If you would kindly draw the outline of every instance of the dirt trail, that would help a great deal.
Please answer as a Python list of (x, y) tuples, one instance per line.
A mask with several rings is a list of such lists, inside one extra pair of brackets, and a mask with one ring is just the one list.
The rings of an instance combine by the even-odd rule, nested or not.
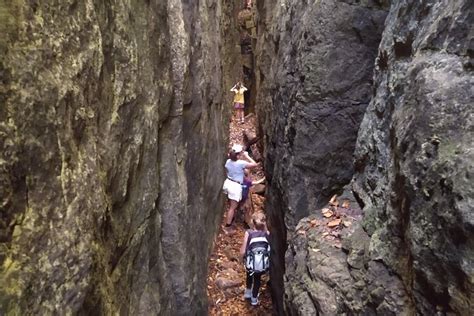
[[(225, 216), (223, 217), (220, 230), (214, 242), (214, 247), (209, 264), (209, 271), (207, 288), (209, 303), (209, 315), (272, 315), (272, 304), (270, 295), (270, 291), (267, 284), (269, 279), (267, 273), (262, 279), (262, 286), (260, 290), (259, 302), (259, 306), (252, 306), (249, 300), (245, 300), (243, 297), (245, 286), (245, 270), (242, 261), (239, 257), (239, 250), (247, 226), (244, 222), (244, 216), (243, 212), (236, 212), (234, 225), (236, 229), (232, 235), (226, 235), (223, 230)], [(230, 125), (230, 141), (229, 148), (235, 143), (243, 144), (243, 131), (249, 132), (255, 135), (255, 116), (248, 115), (244, 124), (240, 124), (234, 116)], [(263, 211), (264, 197), (253, 193), (251, 197), (254, 211)], [(252, 171), (252, 177), (254, 181), (262, 178), (264, 173), (261, 167), (256, 170)], [(252, 151), (255, 157), (261, 156), (256, 145), (252, 145)]]

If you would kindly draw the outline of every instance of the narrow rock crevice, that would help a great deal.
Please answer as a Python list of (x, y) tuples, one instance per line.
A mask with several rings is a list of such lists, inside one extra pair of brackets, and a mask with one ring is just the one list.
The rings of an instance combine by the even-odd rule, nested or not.
[[(9, 1), (0, 4), (0, 282), (0, 314), (66, 314), (175, 315), (232, 313), (294, 315), (378, 314), (470, 315), (474, 299), (473, 272), (474, 243), (472, 209), (474, 194), (472, 182), (473, 140), (473, 1), (330, 0), (308, 1), (238, 0), (111, 2), (65, 0), (57, 3)], [(272, 246), (270, 279), (266, 275), (260, 307), (254, 309), (241, 299), (244, 277), (237, 253), (247, 218), (240, 219), (236, 237), (223, 236), (220, 227), (226, 198), (221, 193), (228, 144), (246, 142), (255, 139), (252, 147), (265, 169), (266, 185), (255, 190), (249, 208), (267, 213)], [(245, 96), (247, 123), (234, 125), (230, 87), (241, 80), (249, 89)], [(253, 176), (263, 177), (263, 169)]]

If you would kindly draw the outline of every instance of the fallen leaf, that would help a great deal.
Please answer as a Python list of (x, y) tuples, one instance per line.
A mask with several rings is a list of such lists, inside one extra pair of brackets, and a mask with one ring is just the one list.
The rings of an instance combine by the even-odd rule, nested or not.
[(344, 200), (342, 204), (342, 207), (345, 208), (349, 208), (350, 207), (350, 203), (349, 200)]
[(299, 230), (298, 229), (297, 234), (303, 235), (306, 235), (306, 231), (304, 230)]
[(336, 219), (332, 221), (331, 221), (326, 225), (331, 228), (340, 225), (341, 221), (341, 219)]
[(334, 246), (339, 249), (342, 247), (341, 243), (335, 243)]
[(343, 225), (346, 227), (350, 227), (352, 224), (352, 222), (348, 221), (343, 221)]
[(323, 212), (323, 216), (326, 218), (329, 218), (333, 216), (335, 214), (331, 211), (324, 213)]
[(338, 206), (339, 204), (339, 202), (337, 200), (337, 195), (335, 195), (330, 199), (329, 204), (331, 205)]
[(310, 223), (312, 227), (317, 226), (319, 225), (319, 221), (315, 219), (314, 219), (310, 221)]
[(321, 251), (320, 250), (320, 249), (315, 248), (311, 248), (311, 251), (316, 252), (316, 253)]
[(324, 232), (322, 235), (322, 237), (326, 237), (325, 236), (329, 235), (329, 232)]

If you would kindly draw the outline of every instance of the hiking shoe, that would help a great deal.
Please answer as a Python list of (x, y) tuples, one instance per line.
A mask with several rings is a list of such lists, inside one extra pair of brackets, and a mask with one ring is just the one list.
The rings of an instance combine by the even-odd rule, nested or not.
[(244, 294), (244, 298), (246, 299), (250, 299), (252, 296), (252, 289), (245, 289)]
[(259, 301), (258, 302), (258, 297), (251, 297), (251, 305), (254, 306), (258, 305)]

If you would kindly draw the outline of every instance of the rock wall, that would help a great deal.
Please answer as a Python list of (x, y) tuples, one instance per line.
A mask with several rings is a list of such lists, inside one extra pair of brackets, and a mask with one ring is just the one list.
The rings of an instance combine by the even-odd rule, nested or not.
[(474, 18), (474, 2), (465, 0), (453, 1), (395, 1), (390, 11), (376, 62), (374, 95), (360, 129), (356, 153), (356, 171), (354, 189), (364, 206), (364, 227), (371, 236), (371, 255), (374, 260), (380, 260), (401, 278), (419, 314), (427, 315), (451, 313), (459, 315), (472, 315), (474, 296), (474, 220), (473, 216), (474, 188), (472, 180), (474, 155), (474, 99), (473, 52), (474, 36), (472, 29)]
[[(285, 235), (273, 235), (272, 287), (278, 314), (309, 315), (361, 314), (366, 315), (472, 315), (474, 248), (472, 206), (474, 196), (472, 183), (473, 139), (473, 32), (474, 10), (472, 1), (392, 1), (380, 45), (378, 41), (387, 1), (322, 1), (312, 3), (280, 1), (276, 4), (259, 2), (259, 51), (256, 76), (260, 91), (258, 109), (265, 137), (267, 178), (269, 182), (266, 205), (274, 231), (285, 230)], [(356, 223), (342, 231), (342, 244), (337, 247), (327, 242), (320, 226), (298, 234), (294, 227), (305, 227), (313, 218), (320, 220), (319, 209), (354, 173), (353, 189), (364, 213), (362, 225)], [(370, 101), (368, 107), (355, 144), (355, 137), (365, 106)], [(355, 146), (355, 162), (353, 168), (352, 153)], [(371, 72), (376, 67), (373, 83)]]
[[(349, 209), (337, 208), (338, 215), (330, 219), (321, 219), (319, 210), (308, 217), (304, 218), (298, 223), (296, 232), (290, 234), (290, 241), (285, 257), (286, 270), (284, 279), (285, 293), (285, 308), (286, 314), (295, 315), (415, 315), (414, 304), (400, 278), (389, 269), (380, 257), (374, 256), (373, 251), (374, 247), (369, 236), (360, 224), (360, 215), (361, 211), (357, 209), (356, 202), (348, 187), (342, 197), (351, 201)], [(343, 221), (336, 226), (333, 221)]]
[(231, 100), (227, 91), (235, 79), (229, 75), (239, 73), (236, 28), (234, 24), (238, 1), (224, 2), (218, 0), (196, 1), (71, 1), (56, 2), (10, 1), (0, 5), (0, 184), (0, 313), (28, 315), (60, 313), (65, 314), (203, 314), (207, 313), (205, 284), (208, 253), (224, 205), (220, 192)]
[[(294, 229), (298, 221), (326, 203), (333, 194), (340, 191), (351, 180), (353, 173), (352, 161), (359, 125), (370, 99), (373, 68), (387, 10), (386, 6), (376, 1), (345, 1), (324, 0), (320, 1), (259, 1), (257, 7), (259, 15), (256, 70), (257, 92), (257, 109), (265, 142), (266, 161), (265, 166), (270, 186), (267, 193), (267, 208), (272, 226), (278, 232)], [(285, 234), (273, 234), (273, 248), (276, 252), (273, 257), (272, 282), (278, 312), (282, 312), (284, 257), (287, 242)]]

